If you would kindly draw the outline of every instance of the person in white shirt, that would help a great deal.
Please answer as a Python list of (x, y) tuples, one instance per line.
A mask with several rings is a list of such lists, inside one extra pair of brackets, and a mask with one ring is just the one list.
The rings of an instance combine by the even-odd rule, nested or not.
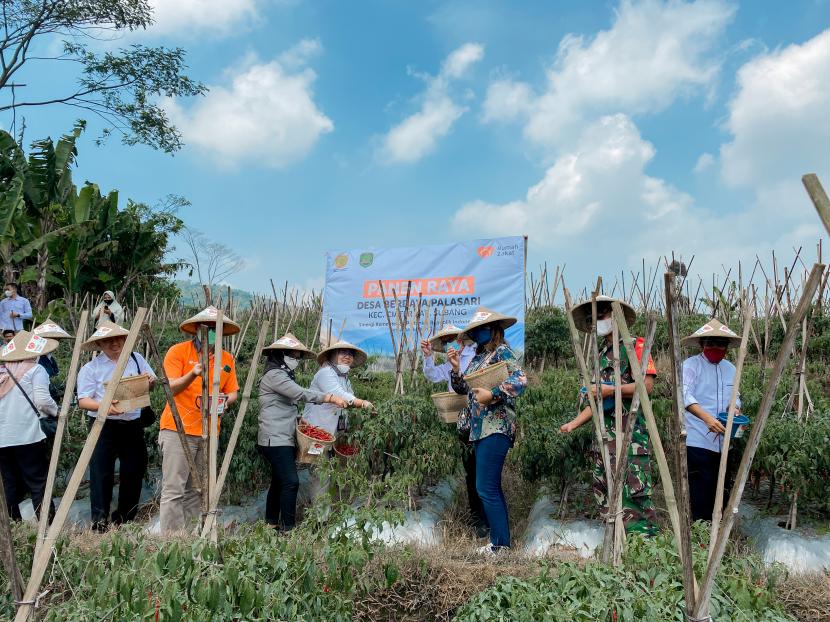
[[(90, 497), (93, 528), (97, 531), (107, 530), (110, 519), (114, 525), (135, 519), (137, 512), (142, 484), (147, 465), (147, 449), (140, 419), (141, 409), (124, 412), (119, 408), (117, 400), (113, 401), (90, 462)], [(87, 350), (100, 350), (99, 354), (81, 368), (78, 375), (77, 390), (79, 407), (87, 411), (89, 429), (94, 424), (99, 406), (106, 390), (105, 383), (111, 380), (113, 372), (129, 331), (109, 321), (103, 321), (82, 347)], [(157, 376), (144, 358), (138, 353), (132, 351), (122, 378), (144, 374), (149, 375), (151, 388)], [(119, 460), (120, 485), (117, 509), (110, 515), (116, 458)]]
[[(348, 375), (352, 368), (365, 364), (368, 355), (363, 350), (345, 341), (338, 341), (324, 349), (316, 356), (320, 367), (309, 386), (309, 390), (338, 397), (346, 401), (347, 406), (373, 410), (374, 406), (371, 402), (355, 396)], [(305, 406), (302, 417), (305, 422), (324, 429), (335, 436), (348, 428), (348, 419), (346, 411), (333, 403), (314, 404), (310, 403)]]
[[(736, 371), (734, 364), (724, 358), (730, 345), (738, 345), (740, 337), (715, 318), (692, 334), (682, 340), (684, 344), (699, 347), (700, 353), (686, 359), (683, 364), (683, 391), (687, 437), (686, 441), (691, 512), (693, 521), (701, 520), (710, 521), (713, 514), (722, 443), (725, 426), (717, 417), (722, 413), (728, 413)], [(736, 406), (740, 409), (740, 398)], [(728, 489), (724, 497), (728, 497)]]
[[(37, 358), (58, 348), (58, 342), (21, 331), (0, 350), (0, 459), (0, 471), (2, 475), (9, 515), (14, 520), (21, 520), (19, 505), (27, 491), (31, 496), (34, 509), (38, 514), (42, 504), (47, 477), (49, 461), (46, 445), (46, 437), (40, 425), (40, 417), (57, 415), (57, 406), (49, 392), (49, 378), (44, 368), (37, 364)], [(50, 519), (54, 514), (54, 506), (50, 503), (49, 513)]]
[(32, 319), (33, 315), (31, 306), (29, 300), (19, 295), (18, 294), (18, 284), (9, 282), (5, 285), (4, 296), (0, 303), (0, 329), (4, 330), (9, 329), (16, 332), (24, 329), (23, 321)]
[[(451, 324), (447, 324), (430, 339), (421, 341), (421, 348), (423, 356), (423, 372), (426, 379), (433, 383), (447, 383), (447, 391), (453, 392), (450, 377), (452, 366), (448, 361), (435, 365), (434, 352), (445, 352), (449, 345), (458, 340), (462, 330)], [(462, 462), (465, 472), (465, 479), (470, 510), (470, 521), (478, 537), (486, 537), (489, 531), (485, 512), (476, 487), (476, 463), (473, 445), (469, 440), (459, 437), (462, 448)], [(461, 373), (465, 372), (470, 362), (476, 354), (476, 348), (473, 344), (459, 342), (459, 366)]]

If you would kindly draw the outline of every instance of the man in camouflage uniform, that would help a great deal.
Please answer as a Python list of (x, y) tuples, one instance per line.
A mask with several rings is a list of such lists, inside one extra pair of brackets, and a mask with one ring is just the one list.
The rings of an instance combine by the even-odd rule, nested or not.
[[(642, 413), (638, 408), (631, 443), (628, 449), (628, 465), (622, 500), (623, 519), (627, 532), (654, 535), (657, 531), (655, 506), (652, 500), (652, 480), (650, 460), (650, 441)], [(616, 462), (615, 396), (614, 381), (612, 297), (597, 296), (597, 331), (600, 338), (606, 338), (600, 349), (600, 380), (602, 384), (602, 404), (605, 426), (609, 436), (608, 449), (612, 471)], [(634, 347), (638, 360), (642, 360), (643, 338), (633, 338), (631, 343), (620, 342), (620, 372), (623, 403), (623, 433), (627, 422), (635, 386), (627, 355), (627, 347)], [(593, 465), (593, 492), (603, 515), (608, 512), (608, 489), (602, 456), (595, 439), (591, 454)], [(592, 331), (591, 301), (587, 301), (575, 307), (572, 312), (576, 327), (585, 332)], [(592, 416), (586, 395), (582, 392), (580, 400), (581, 409), (576, 418), (560, 427), (561, 432), (571, 432), (590, 420)], [(646, 388), (651, 391), (656, 373), (653, 361), (650, 357), (646, 370)], [(637, 313), (629, 306), (620, 300), (628, 325), (633, 324)], [(589, 389), (593, 395), (597, 387), (593, 386)]]

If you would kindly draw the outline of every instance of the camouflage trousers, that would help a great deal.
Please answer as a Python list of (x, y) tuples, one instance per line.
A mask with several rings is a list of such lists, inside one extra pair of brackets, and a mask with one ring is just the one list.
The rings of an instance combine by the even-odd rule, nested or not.
[[(657, 534), (657, 522), (656, 509), (652, 499), (652, 475), (649, 454), (634, 454), (630, 451), (622, 497), (623, 522), (627, 533), (641, 533), (651, 536)], [(601, 453), (594, 447), (592, 451), (593, 467), (592, 489), (602, 515), (607, 514), (609, 493)], [(615, 447), (612, 441), (609, 453), (612, 470), (615, 466)]]

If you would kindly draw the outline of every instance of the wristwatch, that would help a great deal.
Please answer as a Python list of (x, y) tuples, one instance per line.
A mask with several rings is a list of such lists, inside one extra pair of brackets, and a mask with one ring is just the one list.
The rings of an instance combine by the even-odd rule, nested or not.
[(356, 399), (352, 398), (347, 401), (347, 403), (348, 407), (352, 407), (354, 404), (355, 400)]

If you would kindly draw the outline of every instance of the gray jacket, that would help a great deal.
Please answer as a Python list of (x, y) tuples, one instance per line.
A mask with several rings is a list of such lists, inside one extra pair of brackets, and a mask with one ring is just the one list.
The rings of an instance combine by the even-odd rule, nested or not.
[(257, 443), (264, 446), (295, 446), (295, 432), (298, 415), (297, 403), (301, 401), (319, 404), (324, 403), (325, 393), (303, 388), (290, 378), (286, 370), (277, 368), (271, 370), (264, 374), (260, 381), (259, 396), (260, 407)]

